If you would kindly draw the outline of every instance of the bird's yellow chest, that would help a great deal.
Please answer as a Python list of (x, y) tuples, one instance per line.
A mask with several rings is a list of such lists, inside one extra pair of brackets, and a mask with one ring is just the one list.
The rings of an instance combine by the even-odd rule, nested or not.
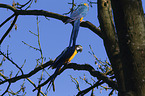
[(74, 57), (77, 53), (76, 49), (75, 51), (71, 57), (69, 58), (68, 62), (70, 62)]

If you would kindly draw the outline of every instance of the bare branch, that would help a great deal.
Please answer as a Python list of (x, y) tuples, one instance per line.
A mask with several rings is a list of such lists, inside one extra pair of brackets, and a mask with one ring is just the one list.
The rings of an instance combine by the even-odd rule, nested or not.
[(98, 28), (90, 22), (88, 21), (85, 21), (81, 22), (80, 26), (83, 27), (90, 29), (90, 30), (96, 34), (101, 38), (103, 39), (103, 36), (100, 29)]
[[(119, 90), (118, 89), (117, 82), (116, 82), (109, 78), (104, 74), (100, 72), (95, 70), (91, 65), (87, 64), (81, 64), (71, 63), (63, 67), (60, 71), (54, 78), (54, 81), (56, 77), (60, 74), (66, 69), (82, 70), (88, 71), (91, 75), (98, 78), (98, 80), (103, 80), (103, 82), (108, 84), (110, 88), (111, 87), (113, 89)], [(40, 88), (41, 87), (45, 85), (50, 81), (52, 76), (54, 75), (52, 74), (46, 81), (41, 84), (35, 89), (32, 91), (36, 91), (35, 90)]]
[(33, 49), (40, 51), (41, 50), (37, 48), (30, 45), (23, 41), (21, 42)]
[(89, 72), (92, 76), (97, 77), (98, 80), (103, 80), (103, 82), (109, 84), (107, 85), (113, 89), (119, 90), (118, 89), (117, 82), (116, 82), (109, 78), (104, 74), (100, 72), (95, 70), (92, 66), (88, 64), (83, 64), (85, 65), (81, 64), (82, 65), (74, 63), (71, 63), (66, 66), (68, 70), (70, 67), (70, 69), (79, 70), (84, 70)]
[[(69, 17), (55, 13), (42, 10), (16, 10), (16, 14), (23, 15), (41, 15), (42, 16), (54, 18), (63, 21), (61, 22), (65, 22)], [(80, 26), (83, 27), (88, 28), (96, 34), (102, 38), (101, 30), (91, 23), (92, 22), (86, 21), (82, 21), (84, 22), (81, 22)]]
[(4, 35), (3, 36), (0, 41), (0, 46), (1, 44), (5, 38), (10, 32), (15, 23), (17, 19), (18, 15), (15, 15), (15, 17), (11, 25)]
[[(62, 21), (63, 22), (64, 22), (70, 17), (62, 15), (55, 13), (47, 11), (41, 10), (18, 10), (15, 8), (9, 5), (3, 4), (0, 3), (0, 7), (5, 8), (12, 10), (15, 14), (20, 15), (33, 15), (42, 16), (54, 18)], [(102, 38), (102, 35), (101, 30), (94, 25), (88, 21), (83, 21), (85, 22), (81, 22), (80, 26), (83, 27), (88, 28), (96, 34)]]
[[(104, 74), (100, 72), (95, 70), (91, 65), (87, 64), (82, 65), (74, 63), (71, 63), (65, 66), (61, 69), (59, 74), (58, 75), (64, 71), (66, 69), (82, 70), (88, 71), (91, 75), (98, 78), (98, 80), (103, 80), (103, 82), (108, 84), (112, 89), (114, 89), (118, 90), (118, 88), (116, 82), (109, 78)], [(47, 67), (52, 64), (53, 61), (49, 61), (45, 63), (46, 64), (41, 65), (33, 70), (27, 74), (22, 75), (8, 79), (5, 80), (0, 82), (0, 84), (2, 84), (6, 82), (14, 83), (15, 82), (21, 79), (26, 78), (27, 78), (33, 75), (39, 71)], [(37, 88), (39, 88), (43, 86), (49, 82), (49, 79), (51, 79), (51, 75), (44, 83), (40, 84)]]
[(0, 27), (1, 27), (12, 18), (16, 15), (14, 14), (12, 15), (6, 19), (3, 23), (1, 23)]
[(5, 57), (13, 64), (21, 71), (22, 75), (24, 74), (21, 68), (13, 61), (7, 56), (3, 53), (0, 51), (0, 55), (1, 54)]
[(49, 61), (45, 63), (46, 64), (41, 65), (33, 70), (27, 74), (22, 75), (8, 79), (4, 80), (5, 81), (0, 81), (0, 84), (2, 84), (6, 82), (10, 82), (13, 83), (21, 79), (27, 78), (30, 77), (39, 71), (47, 67), (51, 64), (52, 64), (53, 61)]
[[(21, 4), (17, 4), (20, 5), (20, 7), (16, 7), (20, 9), (21, 9), (26, 6), (26, 5), (30, 3), (31, 4), (30, 2), (31, 2), (31, 0), (29, 0), (29, 1), (22, 5)], [(30, 5), (26, 9), (29, 7)], [(33, 1), (33, 0), (32, 1)]]
[[(40, 88), (48, 83), (51, 79), (54, 74), (52, 74), (46, 81), (39, 85), (37, 86), (39, 87), (35, 87), (35, 89), (33, 89), (34, 92), (37, 88), (38, 92)], [(58, 75), (63, 72), (65, 70), (62, 71), (58, 74), (56, 76), (55, 74), (54, 81), (55, 79)], [(49, 88), (50, 84), (50, 82), (48, 86)]]
[(12, 10), (14, 13), (17, 9), (15, 7), (5, 4), (0, 3), (0, 7), (2, 8), (6, 8)]
[(1, 95), (0, 96), (4, 96), (8, 91), (10, 87), (11, 83), (10, 82), (7, 88), (3, 94)]
[(78, 92), (79, 93), (75, 96), (82, 96), (87, 93), (94, 88), (99, 86), (105, 82), (101, 82), (99, 81), (97, 82), (92, 86), (82, 91)]
[[(36, 88), (37, 86), (33, 83), (35, 82), (32, 82), (29, 78), (25, 78)], [(47, 96), (41, 91), (40, 89), (40, 93), (44, 96)]]

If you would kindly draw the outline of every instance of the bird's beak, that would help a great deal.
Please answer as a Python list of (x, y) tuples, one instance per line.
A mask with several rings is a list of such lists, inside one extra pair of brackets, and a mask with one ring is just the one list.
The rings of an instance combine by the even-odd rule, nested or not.
[(79, 52), (82, 52), (83, 48), (81, 45), (78, 45), (76, 49), (78, 53)]

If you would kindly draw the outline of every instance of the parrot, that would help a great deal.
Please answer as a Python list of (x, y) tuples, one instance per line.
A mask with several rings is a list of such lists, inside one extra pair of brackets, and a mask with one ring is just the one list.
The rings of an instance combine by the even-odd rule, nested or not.
[(82, 3), (79, 5), (78, 6), (71, 14), (69, 19), (67, 20), (66, 20), (65, 24), (70, 23), (68, 22), (73, 22), (74, 20), (73, 27), (70, 39), (69, 46), (70, 47), (72, 43), (73, 40), (73, 45), (74, 47), (76, 43), (76, 39), (78, 34), (80, 23), (82, 21), (83, 17), (85, 17), (88, 12), (89, 8), (89, 5), (86, 3)]
[(82, 3), (79, 5), (78, 6), (70, 15), (70, 17), (67, 21), (66, 19), (65, 25), (66, 24), (68, 23), (79, 19), (81, 22), (84, 16), (85, 17), (89, 10), (89, 5), (86, 3)]
[(52, 64), (48, 69), (52, 67), (52, 68), (56, 68), (55, 72), (54, 73), (51, 77), (51, 79), (47, 88), (49, 87), (52, 82), (53, 84), (53, 82), (55, 78), (58, 74), (60, 70), (63, 65), (64, 64), (69, 63), (74, 57), (78, 52), (82, 52), (82, 46), (80, 45), (76, 45), (74, 46), (65, 48), (61, 54), (54, 60)]
[(82, 52), (82, 46), (80, 45), (76, 45), (76, 40), (78, 33), (81, 20), (82, 22), (83, 17), (85, 17), (89, 9), (89, 5), (86, 3), (81, 3), (71, 14), (69, 19), (64, 22), (66, 24), (74, 21), (73, 26), (73, 27), (70, 39), (69, 46), (65, 49), (63, 50), (61, 54), (57, 57), (49, 68), (56, 68), (56, 69), (53, 75), (52, 75), (47, 88), (54, 82), (54, 80), (59, 73), (63, 64), (68, 64), (74, 57), (78, 52)]

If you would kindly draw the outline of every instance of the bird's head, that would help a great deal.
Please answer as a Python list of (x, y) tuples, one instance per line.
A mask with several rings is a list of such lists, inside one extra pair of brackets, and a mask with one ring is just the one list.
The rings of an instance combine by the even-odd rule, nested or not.
[(75, 48), (77, 52), (78, 54), (78, 52), (82, 52), (83, 48), (81, 45), (76, 45)]
[(83, 5), (87, 6), (88, 7), (90, 6), (86, 3), (83, 3)]
[(85, 6), (89, 7), (90, 6), (86, 3), (82, 3), (78, 6)]

